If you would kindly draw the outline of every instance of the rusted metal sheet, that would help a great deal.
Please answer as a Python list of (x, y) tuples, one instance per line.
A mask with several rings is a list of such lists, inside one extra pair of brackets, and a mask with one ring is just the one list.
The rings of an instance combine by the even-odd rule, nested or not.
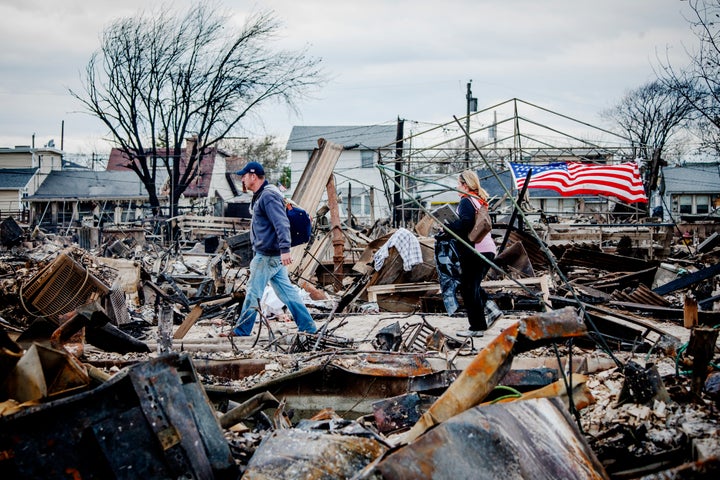
[(419, 478), (437, 480), (467, 478), (498, 479), (542, 479), (553, 480), (561, 478), (584, 479), (605, 479), (609, 478), (560, 401), (556, 399), (535, 399), (526, 401), (492, 405), (472, 408), (436, 427), (411, 444), (405, 446), (390, 454), (374, 467), (384, 480)]
[(96, 389), (27, 409), (0, 419), (0, 478), (29, 478), (64, 479), (70, 477), (87, 479), (98, 478), (237, 478), (237, 472), (227, 443), (187, 355), (167, 355), (123, 370)]
[(349, 372), (367, 375), (377, 376), (410, 377), (424, 375), (434, 372), (423, 354), (397, 354), (373, 353), (356, 353), (350, 356), (344, 356), (336, 358), (331, 362), (336, 366)]
[(630, 294), (617, 289), (612, 295), (612, 299), (618, 301), (643, 304), (660, 306), (663, 307), (671, 307), (672, 305), (668, 300), (652, 291), (646, 286), (641, 284), (635, 289)]
[(247, 480), (258, 479), (267, 480), (276, 479), (280, 480), (301, 479), (307, 480), (335, 478), (350, 478), (386, 451), (387, 447), (375, 439), (337, 433), (327, 433), (319, 429), (310, 431), (299, 429), (277, 430), (265, 438), (252, 457), (242, 478)]
[(573, 308), (567, 307), (563, 309), (528, 317), (507, 328), (476, 356), (456, 380), (405, 436), (404, 441), (411, 442), (429, 428), (438, 423), (442, 422), (467, 409), (480, 403), (505, 375), (510, 368), (514, 354), (534, 347), (535, 342), (563, 338), (582, 336), (587, 333), (586, 326)]
[[(359, 415), (372, 413), (372, 402), (383, 399), (408, 393), (415, 380), (433, 372), (431, 367), (422, 354), (412, 354), (355, 353), (334, 359), (328, 364), (311, 366), (254, 386), (250, 389), (240, 391), (235, 388), (216, 385), (206, 385), (206, 390), (212, 398), (228, 398), (238, 402), (244, 402), (256, 394), (268, 391), (277, 398), (286, 398), (289, 407), (299, 412), (313, 414), (329, 406), (340, 412), (351, 411)], [(427, 382), (436, 387), (438, 382)]]

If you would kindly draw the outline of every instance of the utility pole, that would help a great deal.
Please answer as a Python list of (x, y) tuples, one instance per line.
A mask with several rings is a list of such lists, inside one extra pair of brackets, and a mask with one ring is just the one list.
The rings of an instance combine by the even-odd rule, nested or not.
[(396, 138), (395, 165), (393, 204), (393, 226), (398, 229), (401, 225), (401, 218), (404, 223), (404, 208), (400, 208), (403, 201), (400, 185), (403, 184), (402, 171), (403, 144), (404, 130), (404, 120), (398, 117), (397, 123)]
[(465, 142), (465, 162), (466, 168), (470, 167), (469, 149), (470, 131), (470, 113), (477, 111), (477, 98), (472, 98), (471, 84), (472, 80), (467, 82), (466, 105), (466, 122), (465, 129), (466, 133)]

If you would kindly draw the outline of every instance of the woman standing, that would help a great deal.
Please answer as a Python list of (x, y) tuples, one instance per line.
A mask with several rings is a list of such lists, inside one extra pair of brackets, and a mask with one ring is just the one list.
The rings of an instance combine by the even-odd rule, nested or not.
[[(487, 259), (492, 261), (497, 253), (496, 246), (489, 232), (485, 237), (475, 244), (473, 250), (462, 244), (458, 244), (461, 270), (460, 290), (469, 321), (469, 329), (457, 332), (457, 336), (464, 336), (481, 337), (495, 318), (486, 319), (485, 308), (488, 299), (487, 294), (481, 286), (481, 282), (489, 269), (489, 264), (477, 255), (477, 251)], [(479, 178), (473, 170), (465, 170), (458, 177), (458, 188), (461, 199), (458, 206), (458, 219), (448, 224), (447, 228), (469, 243), (468, 236), (474, 225), (476, 208), (487, 208), (488, 193), (480, 185)]]

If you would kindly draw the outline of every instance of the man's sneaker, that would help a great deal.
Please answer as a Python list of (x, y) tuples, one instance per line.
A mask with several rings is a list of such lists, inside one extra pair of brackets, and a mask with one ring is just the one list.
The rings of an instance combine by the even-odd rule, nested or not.
[(499, 308), (493, 300), (488, 300), (485, 305), (484, 313), (485, 311), (485, 317), (488, 328), (499, 318), (503, 316), (503, 312)]
[(455, 334), (461, 337), (482, 337), (484, 336), (484, 332), (479, 330), (461, 330), (463, 331), (459, 331)]

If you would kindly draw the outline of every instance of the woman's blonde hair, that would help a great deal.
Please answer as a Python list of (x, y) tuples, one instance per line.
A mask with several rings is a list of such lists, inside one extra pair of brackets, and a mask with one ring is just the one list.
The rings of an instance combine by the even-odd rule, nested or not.
[(469, 190), (483, 200), (486, 202), (489, 196), (487, 192), (480, 186), (480, 182), (478, 177), (475, 171), (471, 170), (464, 170), (460, 175), (460, 181), (464, 184), (468, 186)]

